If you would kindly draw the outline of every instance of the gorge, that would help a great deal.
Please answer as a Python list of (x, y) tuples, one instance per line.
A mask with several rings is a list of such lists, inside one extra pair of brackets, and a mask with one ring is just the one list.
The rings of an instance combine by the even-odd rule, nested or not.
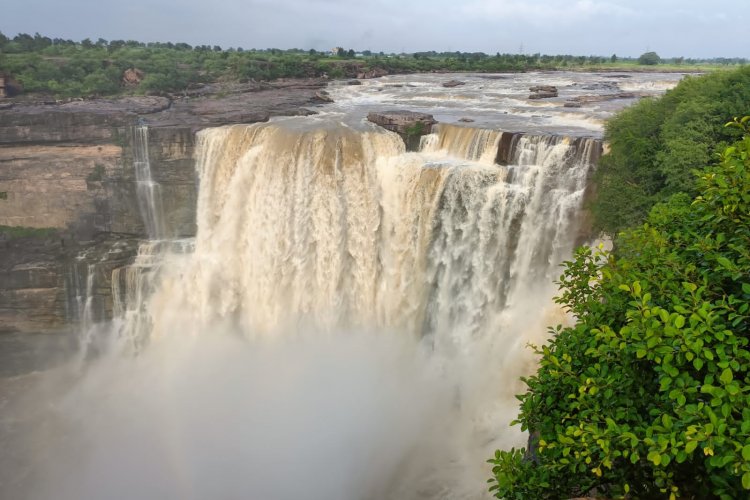
[[(35, 245), (23, 238), (4, 242), (3, 328), (24, 332), (69, 329), (78, 337), (75, 359), (59, 365), (23, 396), (19, 409), (45, 398), (52, 410), (31, 413), (30, 422), (9, 424), (20, 455), (8, 464), (16, 477), (10, 487), (33, 498), (296, 498), (482, 498), (487, 471), (482, 462), (497, 448), (524, 444), (525, 436), (507, 424), (515, 417), (519, 378), (533, 369), (535, 356), (526, 344), (543, 342), (547, 326), (567, 320), (552, 300), (560, 265), (577, 245), (590, 240), (583, 200), (590, 195), (589, 177), (602, 151), (600, 122), (615, 105), (594, 102), (572, 112), (562, 104), (595, 76), (566, 75), (559, 102), (528, 104), (518, 97), (526, 84), (476, 78), (450, 91), (426, 78), (412, 77), (409, 85), (387, 81), (329, 88), (335, 103), (315, 109), (315, 116), (274, 117), (233, 110), (230, 118), (212, 108), (217, 102), (170, 103), (154, 98), (104, 104), (105, 112), (12, 111), (0, 116), (4, 144), (0, 151), (11, 175), (0, 180), (0, 191), (8, 192), (0, 224), (63, 229)], [(363, 109), (381, 111), (396, 103), (434, 113), (438, 123), (408, 152), (403, 138), (364, 120)], [(292, 101), (282, 96), (273, 114), (309, 115), (317, 87), (310, 85)], [(24, 429), (44, 425), (45, 443), (26, 443)], [(477, 121), (469, 127), (456, 124), (466, 114)], [(655, 93), (678, 80), (670, 76)], [(28, 309), (46, 312), (31, 318)], [(641, 85), (655, 84), (651, 74)]]

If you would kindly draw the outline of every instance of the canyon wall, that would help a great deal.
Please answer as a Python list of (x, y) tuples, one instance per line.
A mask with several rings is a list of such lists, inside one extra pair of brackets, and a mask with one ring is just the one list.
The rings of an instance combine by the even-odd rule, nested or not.
[(111, 270), (128, 262), (134, 255), (137, 240), (147, 236), (143, 218), (139, 210), (134, 165), (134, 130), (137, 125), (148, 125), (148, 153), (153, 181), (159, 185), (167, 233), (171, 238), (195, 235), (196, 181), (194, 159), (195, 133), (202, 128), (227, 124), (266, 121), (270, 116), (312, 114), (307, 107), (321, 104), (316, 93), (326, 82), (312, 80), (233, 88), (217, 97), (217, 89), (209, 88), (202, 94), (177, 98), (155, 97), (132, 97), (63, 102), (33, 102), (11, 101), (0, 108), (0, 331), (45, 332), (61, 330), (80, 318), (80, 304), (75, 303), (85, 288), (89, 269), (96, 273), (92, 289), (95, 314), (100, 320), (111, 316)]

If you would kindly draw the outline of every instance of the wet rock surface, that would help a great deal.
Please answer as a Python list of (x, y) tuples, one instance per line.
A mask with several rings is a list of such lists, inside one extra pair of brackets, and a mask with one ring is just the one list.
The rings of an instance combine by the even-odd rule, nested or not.
[(420, 138), (424, 135), (431, 133), (433, 125), (437, 123), (433, 116), (429, 114), (404, 110), (393, 110), (395, 111), (375, 112), (368, 113), (367, 120), (388, 130), (398, 133), (402, 138), (406, 145), (408, 151), (415, 151), (418, 149)]
[(358, 72), (356, 76), (358, 80), (359, 79), (368, 79), (379, 78), (388, 75), (388, 73), (386, 70), (379, 68), (374, 68), (369, 70)]
[[(609, 101), (619, 99), (632, 99), (643, 96), (630, 92), (617, 92), (619, 93), (608, 94), (579, 96), (571, 98), (568, 102), (564, 103), (566, 107), (579, 107), (586, 104), (592, 103)], [(568, 103), (574, 103), (579, 105), (577, 106), (568, 106)]]
[(533, 86), (529, 88), (530, 94), (528, 99), (541, 99), (558, 97), (558, 91), (557, 87), (553, 86), (545, 85), (540, 85), (538, 86)]
[(449, 81), (442, 83), (442, 86), (446, 88), (452, 88), (460, 86), (465, 85), (466, 82), (458, 80), (449, 80)]
[(433, 116), (429, 114), (404, 110), (393, 110), (395, 111), (377, 112), (372, 112), (367, 115), (367, 120), (392, 131), (403, 134), (408, 133), (416, 127), (420, 127), (423, 134), (431, 133), (431, 128), (436, 122)]

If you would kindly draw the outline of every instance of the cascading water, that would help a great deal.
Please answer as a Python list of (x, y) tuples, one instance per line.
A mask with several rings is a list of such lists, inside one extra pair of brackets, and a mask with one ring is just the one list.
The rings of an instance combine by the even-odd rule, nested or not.
[(102, 318), (95, 317), (94, 304), (94, 281), (96, 269), (95, 263), (85, 262), (87, 256), (84, 252), (71, 264), (66, 275), (67, 305), (67, 312), (70, 322), (77, 325), (79, 345), (86, 346), (90, 340), (88, 336), (94, 323)]
[(503, 137), (501, 132), (441, 125), (419, 153), (406, 153), (399, 136), (373, 127), (293, 118), (270, 123), (225, 127), (200, 131), (197, 154), (200, 183), (196, 242), (144, 245), (132, 267), (116, 271), (113, 281), (119, 334), (138, 348), (139, 356), (103, 359), (70, 398), (72, 408), (97, 408), (85, 417), (83, 450), (61, 445), (60, 453), (83, 453), (85, 471), (59, 465), (49, 474), (56, 498), (156, 498), (481, 499), (488, 474), (484, 461), (496, 448), (524, 444), (524, 435), (507, 425), (517, 412), (514, 396), (522, 388), (517, 378), (530, 371), (535, 360), (526, 343), (543, 341), (547, 325), (564, 320), (551, 299), (560, 261), (571, 254), (587, 177), (601, 145), (596, 140), (517, 135), (505, 166), (495, 164)]
[(133, 162), (136, 180), (136, 192), (139, 209), (149, 239), (159, 239), (167, 237), (161, 195), (161, 186), (152, 179), (149, 151), (149, 130), (147, 125), (139, 124), (133, 128), (133, 149), (134, 157)]

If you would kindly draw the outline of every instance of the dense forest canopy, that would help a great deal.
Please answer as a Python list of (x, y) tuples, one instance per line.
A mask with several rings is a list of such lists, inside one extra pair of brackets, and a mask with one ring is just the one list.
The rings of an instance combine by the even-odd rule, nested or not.
[[(641, 67), (638, 60), (620, 57), (526, 54), (496, 54), (453, 52), (419, 52), (411, 54), (385, 54), (340, 47), (325, 52), (299, 49), (282, 49), (247, 50), (207, 45), (192, 46), (185, 43), (146, 43), (130, 40), (83, 40), (79, 42), (40, 35), (19, 34), (11, 39), (0, 32), (0, 72), (9, 73), (18, 81), (25, 92), (38, 92), (70, 97), (118, 94), (124, 92), (146, 93), (181, 92), (193, 84), (226, 81), (267, 80), (290, 77), (307, 77), (354, 78), (360, 73), (378, 69), (390, 73), (442, 71), (451, 72), (509, 72), (533, 70), (574, 69), (611, 69)], [(679, 58), (660, 59), (657, 67), (687, 70), (744, 63), (745, 59), (724, 59), (702, 60)], [(123, 74), (128, 69), (139, 69), (144, 79), (134, 88), (123, 84)]]

